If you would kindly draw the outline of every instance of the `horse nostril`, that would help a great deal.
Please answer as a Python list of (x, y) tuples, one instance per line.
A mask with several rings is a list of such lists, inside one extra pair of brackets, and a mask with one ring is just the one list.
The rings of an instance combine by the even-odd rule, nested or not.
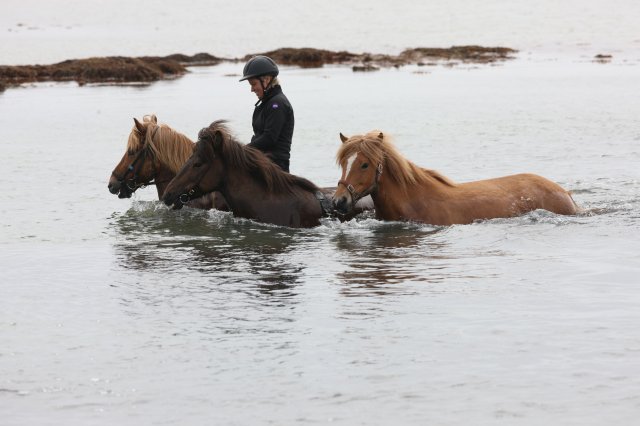
[(340, 211), (345, 211), (346, 209), (346, 196), (345, 198), (344, 196), (337, 199), (334, 199), (334, 207)]
[(114, 194), (118, 192), (121, 186), (119, 181), (112, 175), (109, 180), (108, 183), (108, 188), (110, 192)]
[(173, 203), (174, 198), (173, 194), (169, 192), (165, 192), (165, 193), (163, 196), (162, 200), (167, 206), (171, 206)]
[(120, 189), (120, 185), (116, 182), (109, 182), (108, 186), (108, 190), (113, 194), (117, 193), (119, 190)]

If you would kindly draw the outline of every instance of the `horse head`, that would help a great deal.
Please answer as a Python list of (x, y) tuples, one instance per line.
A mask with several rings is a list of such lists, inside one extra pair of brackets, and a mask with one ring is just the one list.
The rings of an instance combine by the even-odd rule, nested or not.
[(119, 163), (115, 167), (108, 182), (108, 189), (113, 194), (117, 194), (119, 198), (130, 198), (137, 189), (145, 186), (151, 183), (156, 176), (157, 164), (157, 159), (155, 147), (153, 143), (153, 139), (159, 127), (157, 123), (156, 115), (144, 116), (142, 124), (134, 117), (134, 126), (131, 131), (128, 138), (127, 148)]
[(383, 161), (384, 157), (382, 149), (378, 146), (382, 143), (384, 136), (382, 132), (371, 132), (366, 135), (358, 135), (348, 138), (340, 132), (340, 138), (343, 144), (338, 152), (336, 159), (342, 170), (342, 175), (333, 198), (334, 209), (343, 214), (350, 213), (358, 200), (374, 192), (377, 188), (378, 182), (383, 170)]
[(224, 173), (224, 164), (220, 157), (224, 137), (219, 130), (214, 129), (210, 126), (202, 129), (198, 135), (198, 140), (192, 155), (185, 163), (168, 185), (162, 199), (165, 204), (179, 210), (189, 201), (219, 189)]

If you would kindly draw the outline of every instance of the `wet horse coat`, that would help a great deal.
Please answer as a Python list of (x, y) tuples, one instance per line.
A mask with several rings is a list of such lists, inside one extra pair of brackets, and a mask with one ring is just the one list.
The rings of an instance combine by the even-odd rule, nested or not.
[(544, 209), (558, 214), (571, 215), (577, 213), (577, 208), (569, 192), (550, 180), (534, 174), (521, 174), (465, 183), (456, 183), (435, 171), (419, 167), (402, 156), (382, 132), (373, 131), (366, 134), (347, 137), (340, 135), (343, 143), (337, 154), (337, 163), (342, 166), (342, 176), (334, 197), (334, 205), (338, 211), (348, 212), (356, 201), (367, 194), (372, 196), (377, 218), (392, 221), (414, 221), (437, 225), (466, 224), (483, 219), (514, 217), (538, 209)]

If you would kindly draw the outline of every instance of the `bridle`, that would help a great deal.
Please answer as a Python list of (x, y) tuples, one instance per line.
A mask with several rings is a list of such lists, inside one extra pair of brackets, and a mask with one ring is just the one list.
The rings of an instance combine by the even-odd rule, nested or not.
[(180, 195), (178, 198), (181, 203), (184, 204), (194, 199), (205, 195), (205, 192), (201, 190), (199, 186), (200, 180), (203, 180), (201, 175), (198, 182), (188, 190)]
[(343, 185), (347, 190), (350, 194), (354, 203), (363, 197), (373, 192), (377, 187), (379, 180), (380, 176), (382, 175), (383, 169), (382, 163), (379, 163), (376, 169), (376, 173), (374, 181), (370, 187), (363, 191), (358, 193), (355, 189), (351, 184), (344, 180), (339, 180), (337, 185)]
[(191, 189), (184, 193), (179, 196), (179, 200), (182, 204), (186, 204), (187, 203), (193, 199), (201, 197), (205, 193), (199, 188), (198, 184), (194, 185)]
[[(194, 199), (201, 197), (208, 194), (202, 190), (199, 185), (203, 178), (204, 174), (198, 176), (198, 181), (188, 190), (179, 195), (178, 199), (183, 205)], [(198, 136), (198, 143), (202, 143), (201, 140), (203, 138), (202, 133), (205, 129), (202, 129)], [(208, 160), (212, 162), (215, 158), (215, 152)], [(224, 183), (224, 176), (222, 180)]]
[[(122, 176), (117, 175), (115, 172), (111, 172), (121, 185), (124, 184), (129, 190), (133, 192), (141, 188), (152, 185), (156, 185), (166, 181), (158, 181), (153, 179), (147, 182), (139, 183), (137, 182), (138, 174), (142, 168), (148, 156), (152, 156), (148, 143), (143, 146), (143, 147), (138, 153), (132, 162), (127, 168)], [(155, 161), (152, 164), (152, 173), (155, 178), (156, 175)], [(151, 140), (154, 138), (159, 126), (158, 126), (152, 131)], [(130, 174), (132, 174), (131, 178), (127, 179)]]

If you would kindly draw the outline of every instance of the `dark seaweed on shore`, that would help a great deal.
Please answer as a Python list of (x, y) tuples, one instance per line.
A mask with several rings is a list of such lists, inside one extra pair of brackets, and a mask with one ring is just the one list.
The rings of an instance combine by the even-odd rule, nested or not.
[[(203, 52), (192, 56), (175, 54), (163, 57), (103, 57), (68, 60), (56, 64), (38, 65), (0, 66), (0, 91), (25, 83), (52, 81), (75, 81), (82, 85), (88, 83), (146, 83), (178, 77), (188, 72), (187, 67), (193, 66), (214, 65), (224, 61), (235, 62), (248, 59), (252, 54), (240, 59), (231, 59), (219, 58)], [(443, 61), (447, 63), (458, 62), (484, 64), (513, 59), (516, 50), (503, 47), (456, 46), (448, 48), (420, 48), (408, 49), (397, 55), (374, 54), (368, 53), (357, 54), (344, 51), (333, 51), (310, 48), (283, 48), (258, 54), (268, 55), (281, 65), (295, 65), (306, 68), (321, 67), (326, 64), (339, 64), (351, 66), (354, 71), (363, 71), (376, 70), (382, 67), (397, 67), (413, 64), (435, 64)]]
[(151, 82), (180, 76), (187, 72), (187, 66), (212, 65), (220, 63), (222, 59), (202, 53), (193, 56), (189, 56), (177, 54), (164, 57), (140, 57), (136, 58), (124, 57), (104, 57), (68, 60), (56, 64), (42, 65), (0, 66), (0, 88), (25, 83), (51, 81), (75, 81), (80, 84), (106, 82), (116, 83)]
[[(303, 67), (320, 67), (325, 64), (344, 64), (359, 67), (381, 67), (400, 66), (414, 64), (419, 64), (425, 61), (456, 61), (483, 64), (512, 59), (517, 50), (504, 47), (460, 46), (455, 46), (448, 48), (415, 48), (405, 50), (398, 55), (373, 54), (369, 53), (356, 54), (344, 51), (335, 52), (326, 50), (307, 48), (284, 48), (258, 54), (265, 55), (284, 65), (297, 65)], [(242, 60), (247, 60), (255, 54), (245, 56)]]

